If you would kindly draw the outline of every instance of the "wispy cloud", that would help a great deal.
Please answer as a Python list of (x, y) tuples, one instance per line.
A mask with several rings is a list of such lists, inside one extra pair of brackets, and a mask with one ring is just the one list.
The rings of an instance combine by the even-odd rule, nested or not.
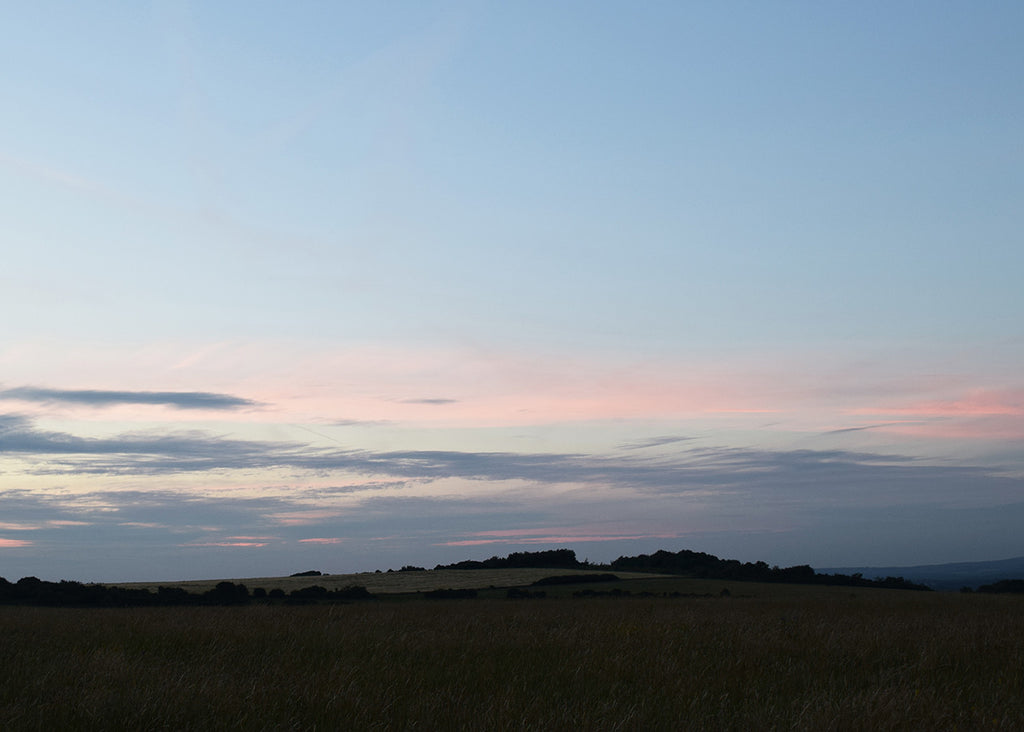
[(258, 402), (226, 394), (207, 392), (141, 391), (95, 390), (79, 390), (59, 389), (25, 386), (0, 390), (0, 399), (49, 404), (70, 404), (103, 407), (126, 404), (170, 406), (179, 409), (199, 409), (226, 410), (257, 406)]
[[(1008, 389), (996, 390), (980, 389), (971, 389), (956, 397), (948, 399), (936, 399), (876, 408), (875, 411), (893, 414), (908, 414), (924, 416), (1024, 416), (1024, 389)], [(860, 413), (871, 411), (861, 408)]]
[(910, 418), (902, 420), (890, 420), (883, 425), (892, 434), (906, 435), (910, 437), (981, 441), (1018, 440), (1024, 437), (1024, 388), (971, 388), (943, 398), (898, 402), (852, 409), (847, 414), (870, 415), (874, 418), (889, 416)]
[(854, 491), (860, 498), (899, 495), (902, 499), (925, 500), (934, 494), (933, 486), (982, 480), (990, 488), (1001, 480), (997, 472), (979, 467), (932, 464), (906, 456), (839, 450), (778, 450), (702, 446), (682, 448), (653, 461), (640, 456), (575, 453), (483, 452), (444, 450), (373, 451), (317, 448), (303, 444), (235, 439), (198, 431), (163, 434), (126, 434), (102, 439), (38, 430), (24, 416), (0, 415), (0, 453), (38, 463), (26, 471), (43, 475), (176, 475), (217, 471), (286, 468), (326, 475), (334, 473), (365, 476), (361, 483), (340, 483), (335, 487), (316, 487), (319, 497), (401, 487), (401, 481), (430, 482), (453, 479), (496, 482), (513, 481), (550, 485), (618, 486), (649, 493), (681, 495), (757, 488), (769, 495), (797, 495), (810, 489), (820, 494)]
[(640, 540), (649, 539), (676, 539), (681, 535), (677, 532), (663, 532), (653, 531), (641, 533), (631, 533), (610, 531), (605, 527), (594, 525), (581, 527), (565, 527), (521, 528), (472, 532), (468, 537), (441, 542), (438, 546), (471, 546), (493, 544), (567, 544)]
[(627, 443), (620, 445), (620, 449), (627, 450), (637, 450), (664, 446), (688, 441), (695, 438), (683, 436), (663, 436)]
[(338, 537), (319, 537), (315, 538), (310, 538), (298, 539), (299, 543), (306, 544), (320, 544), (331, 545), (343, 543), (346, 539)]
[(287, 444), (238, 440), (220, 437), (197, 431), (168, 434), (132, 433), (106, 439), (78, 437), (67, 433), (37, 430), (27, 418), (16, 415), (0, 415), (0, 452), (30, 459), (34, 456), (47, 458), (47, 465), (35, 468), (36, 472), (64, 473), (153, 474), (250, 467), (269, 467), (280, 463), (294, 446)]
[(0, 522), (0, 531), (37, 531), (41, 529), (49, 528), (73, 526), (90, 526), (91, 522), (76, 520), (46, 520), (48, 521), (30, 522)]
[[(367, 492), (325, 491), (294, 473), (290, 485), (268, 486), (253, 496), (223, 490), (216, 481), (225, 476), (221, 468), (209, 474), (210, 480), (163, 483), (161, 488), (36, 493), (26, 489), (0, 490), (8, 548), (33, 545), (40, 561), (63, 557), (69, 544), (95, 547), (109, 562), (120, 562), (119, 547), (133, 545), (139, 557), (159, 557), (167, 577), (180, 572), (180, 551), (223, 548), (223, 561), (269, 546), (289, 560), (276, 571), (296, 571), (317, 556), (317, 562), (343, 561), (333, 546), (345, 544), (344, 560), (371, 569), (420, 557), (420, 565), (466, 558), (456, 550), (470, 546), (499, 547), (592, 544), (598, 552), (646, 551), (685, 546), (716, 552), (712, 537), (719, 536), (720, 550), (778, 562), (810, 561), (808, 541), (826, 550), (836, 542), (854, 544), (865, 531), (883, 548), (903, 547), (907, 557), (916, 551), (908, 541), (939, 525), (956, 546), (977, 546), (976, 534), (994, 521), (1001, 527), (1019, 522), (1024, 506), (1014, 505), (1024, 491), (1024, 480), (981, 468), (931, 465), (897, 456), (834, 450), (773, 451), (702, 447), (683, 450), (652, 465), (632, 457), (555, 454), (416, 452), (313, 455), (310, 462), (297, 450), (293, 467), (318, 466), (312, 475), (322, 480), (325, 465), (367, 465), (394, 474), (387, 495), (366, 482)], [(989, 553), (1002, 553), (1014, 532), (990, 532)], [(257, 568), (258, 576), (274, 572)]]
[(0, 538), (0, 548), (18, 548), (31, 546), (34, 542), (27, 540)]
[(4, 151), (0, 151), (0, 166), (10, 169), (26, 177), (58, 185), (91, 197), (99, 201), (121, 207), (131, 212), (166, 217), (180, 217), (185, 211), (160, 201), (143, 198), (133, 194), (126, 193), (124, 189), (111, 187), (97, 180), (67, 169), (56, 168), (33, 160), (14, 156)]
[(520, 544), (529, 545), (542, 544), (546, 545), (555, 544), (606, 542), (648, 539), (673, 539), (678, 538), (679, 534), (649, 534), (627, 535), (566, 535), (554, 535), (530, 536), (513, 536), (505, 538), (492, 538), (468, 539), (440, 542), (437, 546), (475, 546), (493, 544)]
[(821, 434), (829, 435), (833, 435), (873, 430), (882, 429), (889, 427), (912, 424), (922, 424), (918, 421), (896, 421), (867, 425), (834, 429), (825, 431)]
[(240, 540), (229, 539), (223, 541), (195, 542), (183, 544), (179, 546), (186, 547), (223, 547), (246, 548), (259, 548), (268, 546), (269, 542), (244, 541)]
[(406, 399), (400, 400), (400, 403), (407, 404), (432, 405), (444, 405), (457, 403), (459, 400), (448, 398), (416, 398), (412, 399)]

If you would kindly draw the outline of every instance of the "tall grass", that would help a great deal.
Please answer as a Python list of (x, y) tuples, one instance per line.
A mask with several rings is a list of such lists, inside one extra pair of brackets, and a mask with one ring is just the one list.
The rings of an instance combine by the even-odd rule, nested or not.
[(0, 729), (594, 729), (1024, 729), (1024, 605), (1018, 598), (925, 594), (909, 599), (882, 592), (875, 597), (660, 599), (413, 602), (323, 606), (275, 606), (108, 609), (0, 608)]

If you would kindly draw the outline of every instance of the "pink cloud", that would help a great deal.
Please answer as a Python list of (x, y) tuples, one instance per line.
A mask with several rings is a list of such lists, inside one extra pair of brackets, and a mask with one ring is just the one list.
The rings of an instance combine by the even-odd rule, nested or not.
[(265, 547), (275, 540), (275, 537), (260, 537), (238, 536), (226, 537), (223, 541), (200, 542), (195, 542), (179, 545), (190, 547)]
[(1024, 416), (1024, 390), (1014, 389), (999, 390), (979, 389), (970, 389), (961, 396), (951, 399), (928, 400), (893, 406), (857, 409), (853, 413), (881, 413), (901, 415), (938, 416), (960, 417), (965, 416)]
[(327, 544), (339, 544), (344, 542), (344, 539), (335, 537), (330, 537), (328, 538), (312, 538), (300, 539), (298, 543)]
[[(777, 416), (782, 429), (821, 430), (849, 415), (906, 416), (1024, 415), (1024, 390), (973, 389), (950, 399), (933, 398), (970, 380), (968, 375), (934, 374), (931, 363), (906, 364), (895, 357), (856, 358), (850, 354), (754, 352), (639, 359), (633, 354), (549, 352), (522, 353), (465, 347), (405, 347), (363, 344), (343, 349), (304, 342), (225, 342), (213, 343), (168, 342), (116, 349), (79, 344), (51, 354), (43, 342), (0, 350), (0, 363), (8, 383), (29, 383), (68, 389), (193, 391), (221, 393), (257, 402), (261, 408), (221, 411), (180, 410), (162, 406), (122, 405), (98, 411), (71, 405), (25, 405), (26, 415), (150, 423), (193, 423), (211, 420), (240, 420), (250, 425), (292, 425), (280, 439), (309, 442), (312, 427), (326, 440), (341, 440), (331, 426), (485, 427), (631, 419), (699, 419), (739, 428), (762, 428), (752, 421), (767, 414)], [(73, 382), (61, 363), (76, 364)]]
[(33, 542), (26, 540), (0, 538), (0, 548), (17, 548), (31, 546)]
[(473, 532), (471, 535), (481, 537), (511, 537), (544, 534), (548, 534), (553, 531), (561, 533), (570, 533), (570, 529), (535, 528), (533, 529), (514, 529), (496, 530)]
[(267, 517), (284, 526), (300, 526), (319, 523), (327, 519), (335, 518), (338, 514), (338, 511), (329, 509), (311, 509), (307, 510), (302, 510), (277, 513)]
[(89, 522), (70, 520), (49, 520), (39, 523), (24, 523), (0, 522), (0, 530), (15, 531), (33, 531), (51, 527), (76, 526), (86, 526), (93, 525)]
[(234, 542), (227, 541), (223, 542), (207, 542), (183, 544), (179, 546), (190, 547), (264, 547), (268, 545), (267, 543), (253, 542)]
[(438, 546), (472, 546), (499, 543), (526, 544), (539, 544), (612, 541), (644, 539), (674, 539), (679, 537), (679, 533), (603, 533), (593, 527), (564, 529), (550, 528), (515, 529), (473, 532), (470, 538), (439, 543)]
[(331, 419), (371, 424), (388, 423), (451, 426), (494, 426), (595, 420), (779, 413), (786, 408), (769, 397), (769, 391), (739, 379), (731, 381), (710, 367), (628, 366), (566, 358), (530, 360), (474, 358), (472, 354), (402, 353), (387, 359), (378, 354), (372, 373), (365, 373), (366, 364), (339, 363), (331, 377), (306, 390), (297, 390), (292, 380), (285, 388), (269, 384), (245, 394), (249, 398), (278, 405), (280, 409), (297, 414), (297, 421), (326, 422)]
[(1024, 418), (996, 415), (988, 417), (958, 418), (940, 418), (926, 422), (911, 422), (891, 428), (893, 433), (914, 437), (965, 440), (1017, 440), (1024, 439)]
[[(250, 400), (264, 406), (236, 411), (183, 410), (159, 405), (120, 404), (97, 409), (73, 404), (26, 404), (25, 413), (91, 419), (101, 412), (103, 420), (182, 422), (237, 418), (243, 414), (246, 423), (316, 423), (346, 422), (463, 425), (497, 425), (621, 418), (775, 412), (781, 408), (763, 382), (749, 373), (729, 375), (720, 363), (635, 362), (603, 354), (588, 358), (557, 353), (524, 355), (455, 348), (407, 348), (370, 346), (342, 349), (319, 349), (306, 344), (221, 344), (199, 346), (169, 344), (119, 352), (81, 347), (75, 353), (76, 366), (74, 384), (63, 371), (25, 374), (21, 381), (68, 389), (217, 392)], [(40, 352), (19, 355), (18, 363), (54, 363)]]
[(922, 438), (957, 439), (1019, 439), (1024, 437), (1024, 389), (993, 389), (973, 388), (951, 398), (923, 400), (850, 410), (850, 414), (909, 416), (920, 418), (887, 423), (884, 429), (893, 434)]

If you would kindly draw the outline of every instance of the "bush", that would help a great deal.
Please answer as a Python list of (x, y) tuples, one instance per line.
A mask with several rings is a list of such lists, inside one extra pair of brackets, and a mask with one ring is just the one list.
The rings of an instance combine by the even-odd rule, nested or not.
[(203, 594), (203, 598), (209, 602), (217, 604), (242, 604), (249, 601), (249, 597), (248, 590), (244, 584), (235, 584), (226, 580), (217, 584), (213, 589), (208, 591)]
[(422, 593), (424, 597), (431, 599), (469, 599), (477, 597), (477, 591), (474, 589), (454, 589), (449, 588), (445, 589), (438, 589)]
[(525, 589), (513, 587), (508, 589), (506, 593), (506, 599), (541, 599), (546, 597), (546, 592), (541, 590), (539, 591), (532, 591)]
[(606, 573), (602, 574), (580, 574), (558, 575), (542, 578), (532, 583), (533, 586), (558, 585), (618, 581), (620, 578), (614, 574)]

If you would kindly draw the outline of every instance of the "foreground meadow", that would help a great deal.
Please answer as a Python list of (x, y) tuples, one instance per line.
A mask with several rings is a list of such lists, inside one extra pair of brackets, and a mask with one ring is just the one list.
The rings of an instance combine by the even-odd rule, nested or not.
[(849, 594), (783, 594), (762, 597), (546, 599), (542, 600), (390, 601), (334, 605), (95, 609), (0, 607), (0, 729), (608, 729), (1024, 729), (1024, 604), (1015, 597), (872, 591)]

